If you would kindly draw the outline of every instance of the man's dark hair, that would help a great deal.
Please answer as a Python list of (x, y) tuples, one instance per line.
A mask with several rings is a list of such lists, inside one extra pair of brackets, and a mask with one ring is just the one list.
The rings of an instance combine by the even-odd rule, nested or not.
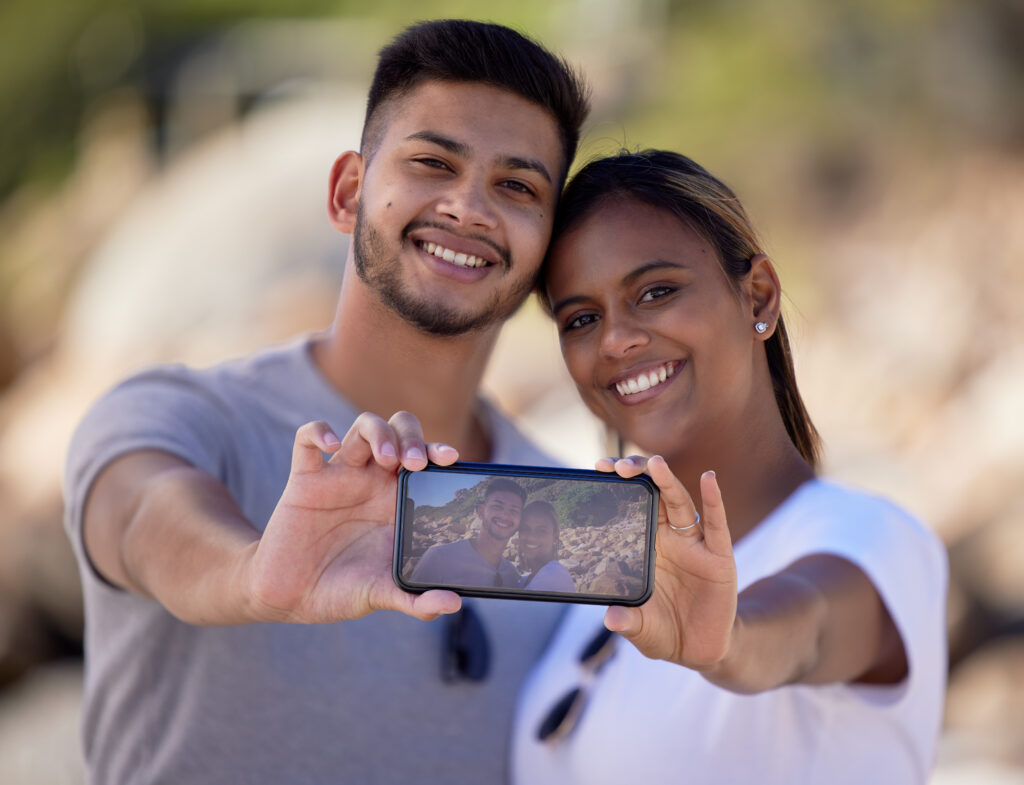
[(372, 157), (383, 133), (380, 111), (388, 102), (402, 97), (426, 81), (481, 83), (509, 91), (547, 110), (558, 124), (564, 158), (561, 174), (562, 182), (576, 153), (581, 126), (589, 111), (588, 90), (584, 80), (566, 61), (520, 33), (500, 25), (464, 20), (438, 20), (418, 23), (406, 29), (381, 51), (369, 93), (361, 143), (362, 154), (368, 159)]
[(523, 504), (525, 504), (527, 494), (525, 490), (516, 482), (506, 477), (494, 477), (486, 485), (483, 498), (482, 503), (486, 504), (487, 499), (494, 493), (499, 492), (509, 492), (519, 496)]

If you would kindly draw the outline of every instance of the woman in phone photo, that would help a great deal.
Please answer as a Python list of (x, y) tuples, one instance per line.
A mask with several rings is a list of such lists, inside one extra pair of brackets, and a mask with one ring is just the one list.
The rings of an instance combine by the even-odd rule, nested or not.
[(520, 698), (513, 769), (515, 782), (871, 783), (925, 783), (931, 770), (941, 718), (946, 668), (945, 618), (946, 558), (941, 543), (926, 527), (890, 502), (820, 477), (820, 440), (798, 391), (781, 304), (780, 280), (737, 196), (717, 178), (683, 155), (660, 151), (626, 152), (590, 163), (573, 178), (562, 198), (540, 291), (556, 323), (565, 362), (584, 402), (606, 425), (647, 456), (603, 459), (597, 468), (630, 477), (646, 470), (661, 489), (654, 595), (639, 608), (573, 606)]
[(558, 551), (560, 543), (558, 514), (551, 502), (536, 500), (527, 504), (523, 510), (518, 535), (518, 548), (520, 559), (520, 567), (526, 571), (520, 582), (520, 588), (557, 592), (574, 592), (578, 589), (567, 568), (558, 561)]

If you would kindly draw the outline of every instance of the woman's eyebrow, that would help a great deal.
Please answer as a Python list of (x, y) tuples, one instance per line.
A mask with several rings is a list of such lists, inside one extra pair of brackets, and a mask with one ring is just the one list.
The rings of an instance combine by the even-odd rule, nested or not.
[(585, 302), (589, 299), (583, 295), (574, 295), (560, 300), (552, 305), (552, 313), (556, 314), (561, 310), (570, 305), (580, 302)]
[(622, 282), (627, 285), (634, 283), (639, 278), (645, 274), (653, 270), (664, 269), (687, 269), (687, 265), (681, 263), (664, 260), (654, 260), (644, 264), (628, 273), (623, 277)]

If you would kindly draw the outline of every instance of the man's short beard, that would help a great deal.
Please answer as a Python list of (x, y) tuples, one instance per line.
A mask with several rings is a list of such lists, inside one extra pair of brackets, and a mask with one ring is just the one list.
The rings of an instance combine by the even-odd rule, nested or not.
[(353, 240), (356, 271), (363, 282), (379, 296), (382, 302), (409, 323), (424, 332), (435, 336), (452, 337), (483, 329), (504, 321), (514, 313), (533, 287), (533, 280), (527, 280), (513, 291), (506, 292), (496, 291), (488, 303), (476, 313), (461, 313), (446, 305), (418, 298), (409, 290), (402, 278), (402, 272), (397, 256), (389, 258), (380, 234), (366, 220), (359, 206)]

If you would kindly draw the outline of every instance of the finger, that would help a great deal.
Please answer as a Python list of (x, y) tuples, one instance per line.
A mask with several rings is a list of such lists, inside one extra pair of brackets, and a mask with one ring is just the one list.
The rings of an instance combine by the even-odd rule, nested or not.
[(446, 466), (458, 460), (458, 451), (453, 447), (444, 443), (432, 442), (426, 445), (428, 459), (436, 464)]
[(728, 526), (724, 504), (714, 471), (707, 471), (701, 476), (700, 483), (704, 517), (703, 523), (706, 545), (711, 552), (721, 555), (728, 555), (732, 553), (732, 541)]
[(614, 465), (614, 470), (621, 476), (627, 478), (634, 477), (644, 472), (647, 466), (648, 460), (645, 456), (634, 455), (618, 459)]
[(598, 459), (595, 463), (595, 468), (597, 471), (608, 472), (613, 472), (615, 463), (619, 459), (616, 457), (605, 457)]
[(606, 612), (604, 621), (606, 628), (622, 635), (628, 639), (638, 634), (642, 626), (642, 612), (637, 608), (618, 606), (610, 606)]
[(399, 445), (399, 454), (403, 466), (410, 470), (418, 470), (424, 468), (427, 463), (427, 456), (421, 424), (413, 414), (405, 411), (398, 411), (388, 421), (397, 436)]
[(325, 463), (323, 453), (335, 453), (341, 446), (341, 442), (327, 423), (323, 421), (314, 421), (301, 426), (296, 432), (293, 448), (292, 463), (292, 473), (306, 473), (319, 470)]
[(394, 468), (398, 462), (397, 453), (398, 439), (392, 427), (380, 417), (368, 412), (363, 412), (355, 420), (342, 441), (341, 448), (333, 458), (353, 466), (364, 466), (371, 460), (388, 469)]
[(431, 621), (442, 615), (454, 613), (461, 609), (461, 597), (453, 591), (436, 589), (438, 590), (430, 590), (419, 595), (414, 594), (410, 614), (424, 621)]
[[(662, 503), (664, 504), (668, 523), (676, 527), (688, 527), (697, 521), (697, 511), (692, 499), (680, 480), (674, 475), (662, 456), (654, 456), (648, 462), (647, 466), (649, 474), (659, 488)], [(700, 537), (702, 527), (698, 525), (684, 531), (671, 531), (675, 534), (690, 534)]]

